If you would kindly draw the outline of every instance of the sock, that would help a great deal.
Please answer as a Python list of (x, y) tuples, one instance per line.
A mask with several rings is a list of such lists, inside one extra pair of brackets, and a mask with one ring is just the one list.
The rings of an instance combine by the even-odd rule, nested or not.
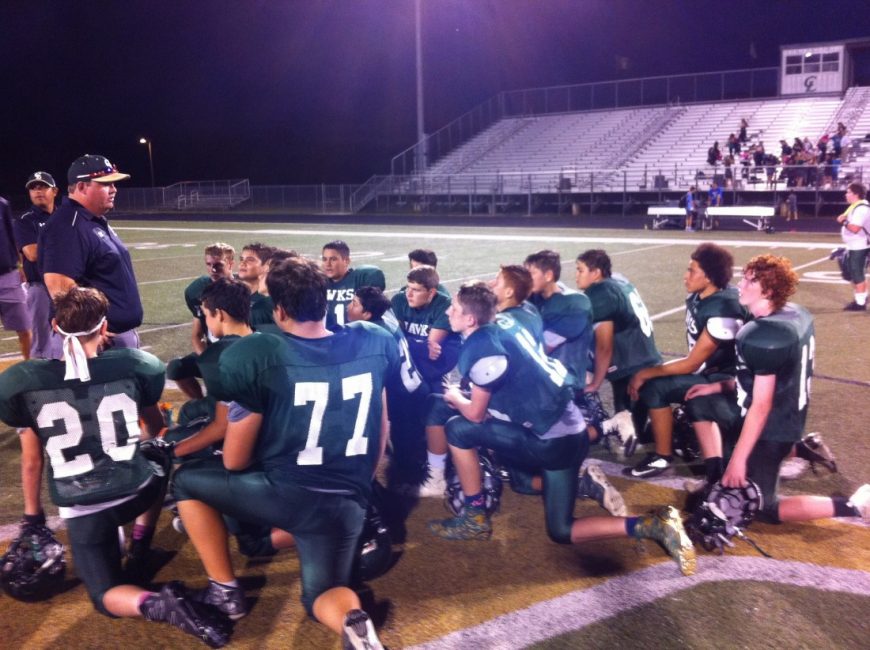
[(626, 532), (629, 537), (636, 537), (635, 530), (640, 520), (640, 517), (627, 517), (625, 520), (625, 526)]
[(862, 293), (854, 293), (855, 301), (858, 305), (865, 305), (867, 301), (867, 293), (866, 291)]
[(153, 526), (148, 526), (140, 524), (134, 524), (132, 532), (132, 540), (137, 541), (149, 539), (153, 536), (155, 529)]
[(834, 517), (860, 517), (861, 514), (858, 509), (848, 504), (848, 497), (835, 497), (832, 497), (834, 508)]
[(485, 508), (485, 498), (483, 492), (480, 492), (474, 495), (464, 497), (465, 506), (481, 509)]
[(231, 589), (240, 587), (239, 586), (238, 582), (235, 578), (228, 582), (222, 582), (209, 578), (210, 583), (213, 583), (218, 586), (227, 589)]
[(34, 515), (24, 514), (22, 519), (24, 523), (28, 525), (39, 526), (43, 526), (46, 524), (46, 520), (44, 512), (40, 512), (39, 514)]
[(706, 475), (706, 479), (709, 484), (713, 484), (720, 480), (724, 472), (723, 461), (723, 457), (711, 457), (704, 460)]
[(433, 469), (439, 469), (443, 470), (446, 466), (447, 454), (436, 454), (432, 452), (427, 452), (427, 458), (429, 467)]

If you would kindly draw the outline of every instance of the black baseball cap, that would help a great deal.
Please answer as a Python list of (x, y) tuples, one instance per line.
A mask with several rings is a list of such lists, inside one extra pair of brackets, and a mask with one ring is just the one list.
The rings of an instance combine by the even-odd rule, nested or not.
[(102, 183), (112, 183), (130, 178), (130, 175), (119, 172), (115, 166), (104, 156), (85, 154), (74, 161), (68, 171), (68, 184), (73, 185), (78, 182), (96, 181)]
[(25, 188), (29, 190), (33, 184), (42, 183), (51, 188), (56, 188), (56, 184), (51, 174), (43, 171), (36, 171), (28, 177)]

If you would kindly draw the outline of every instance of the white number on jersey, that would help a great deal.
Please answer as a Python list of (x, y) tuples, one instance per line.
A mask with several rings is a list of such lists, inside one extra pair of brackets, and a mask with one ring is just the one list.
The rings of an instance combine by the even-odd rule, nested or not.
[(558, 360), (548, 357), (545, 352), (542, 345), (536, 342), (534, 338), (527, 329), (517, 326), (515, 337), (520, 344), (537, 363), (544, 369), (551, 381), (557, 386), (561, 387), (565, 382), (568, 372), (562, 363)]
[(801, 371), (799, 391), (799, 401), (798, 406), (801, 411), (807, 406), (808, 400), (811, 390), (811, 374), (807, 370), (812, 367), (814, 357), (815, 337), (811, 336), (808, 343), (802, 347), (801, 354)]
[[(53, 428), (56, 421), (62, 421), (66, 433), (48, 438), (45, 447), (55, 478), (66, 478), (90, 472), (94, 467), (93, 459), (88, 453), (79, 454), (67, 461), (63, 451), (80, 444), (84, 433), (79, 412), (71, 405), (65, 402), (54, 402), (43, 405), (37, 416), (36, 423), (39, 429)], [(96, 410), (101, 444), (103, 451), (115, 461), (130, 461), (134, 456), (141, 433), (139, 426), (137, 405), (134, 400), (124, 393), (108, 395), (101, 400)], [(123, 414), (129, 437), (125, 445), (119, 446), (113, 415), (118, 412)]]
[[(305, 448), (297, 454), (297, 465), (323, 465), (323, 447), (318, 446), (329, 395), (329, 384), (325, 382), (300, 382), (295, 385), (294, 406), (302, 406), (313, 401), (311, 416)], [(355, 419), (352, 437), (348, 441), (345, 451), (346, 456), (364, 455), (368, 449), (368, 438), (364, 435), (372, 400), (373, 384), (371, 372), (342, 378), (342, 398), (346, 401), (353, 399), (356, 395), (360, 395), (359, 408)]]
[(653, 326), (651, 318), (642, 300), (636, 290), (632, 290), (629, 294), (629, 300), (635, 314), (639, 321), (640, 326), (643, 333), (646, 337), (651, 337), (653, 332)]

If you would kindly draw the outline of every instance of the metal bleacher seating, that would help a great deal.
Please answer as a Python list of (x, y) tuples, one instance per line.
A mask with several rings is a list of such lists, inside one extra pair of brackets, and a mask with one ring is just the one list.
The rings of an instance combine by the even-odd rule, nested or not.
[[(589, 170), (595, 172), (596, 190), (612, 188), (621, 191), (627, 177), (632, 190), (651, 188), (657, 176), (659, 185), (670, 183), (670, 189), (686, 188), (702, 175), (708, 181), (715, 175), (724, 173), (722, 166), (711, 168), (707, 166), (707, 150), (717, 140), (724, 157), (729, 133), (738, 133), (740, 120), (745, 117), (749, 123), (750, 144), (763, 143), (768, 154), (780, 155), (780, 141), (807, 137), (814, 143), (844, 116), (855, 148), (844, 161), (841, 177), (864, 162), (870, 143), (862, 147), (859, 143), (870, 130), (870, 88), (851, 89), (845, 96), (819, 96), (619, 109), (509, 118), (501, 120), (430, 166), (425, 175), (434, 179), (451, 173), (452, 188), (459, 189), (469, 178), (501, 175), (499, 192), (523, 191), (523, 174), (553, 172), (552, 189), (584, 189)], [(739, 161), (734, 176), (739, 181)]]

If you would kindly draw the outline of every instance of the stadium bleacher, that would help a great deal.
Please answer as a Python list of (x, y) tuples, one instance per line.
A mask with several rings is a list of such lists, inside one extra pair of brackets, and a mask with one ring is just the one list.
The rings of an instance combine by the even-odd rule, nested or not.
[(854, 148), (843, 162), (841, 177), (860, 172), (867, 153), (859, 142), (870, 129), (870, 88), (852, 88), (843, 96), (820, 96), (619, 109), (503, 119), (433, 163), (425, 174), (434, 189), (443, 184), (443, 176), (452, 175), (451, 186), (454, 191), (469, 185), (468, 177), (503, 176), (502, 191), (522, 191), (528, 174), (555, 173), (570, 177), (572, 183), (554, 189), (584, 188), (588, 184), (586, 171), (595, 171), (597, 188), (622, 188), (626, 176), (631, 190), (645, 189), (649, 178), (658, 175), (665, 177), (672, 188), (687, 187), (699, 177), (699, 171), (708, 179), (725, 172), (721, 164), (714, 170), (707, 165), (707, 149), (717, 140), (724, 152), (729, 133), (737, 133), (742, 117), (749, 121), (750, 144), (764, 143), (767, 152), (779, 155), (779, 141), (807, 137), (814, 143), (825, 133), (833, 133), (838, 121), (843, 121), (849, 129)]

